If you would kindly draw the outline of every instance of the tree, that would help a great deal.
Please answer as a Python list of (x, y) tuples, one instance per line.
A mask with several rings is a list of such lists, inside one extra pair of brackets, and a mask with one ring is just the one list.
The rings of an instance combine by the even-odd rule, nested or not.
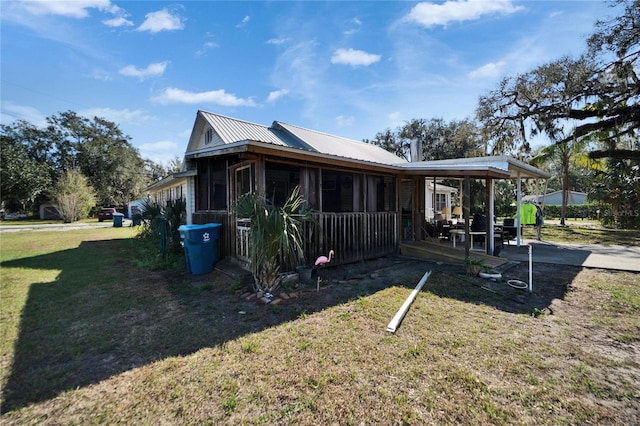
[(47, 164), (38, 162), (31, 158), (25, 145), (11, 133), (6, 126), (2, 126), (2, 135), (0, 135), (0, 190), (2, 205), (18, 204), (22, 211), (27, 211), (36, 199), (40, 195), (49, 188), (52, 181)]
[[(613, 19), (596, 22), (596, 30), (587, 41), (587, 52), (576, 58), (564, 57), (517, 76), (503, 79), (496, 89), (480, 97), (476, 116), (484, 127), (485, 137), (492, 142), (492, 152), (513, 152), (530, 153), (530, 138), (543, 134), (556, 146), (553, 150), (558, 155), (569, 155), (570, 145), (582, 140), (592, 141), (588, 154), (591, 159), (610, 158), (609, 167), (617, 167), (616, 173), (629, 173), (619, 179), (607, 179), (608, 184), (591, 193), (601, 201), (614, 200), (627, 207), (638, 205), (638, 193), (633, 187), (640, 178), (640, 144), (638, 140), (640, 125), (640, 80), (638, 73), (640, 66), (640, 0), (614, 0), (611, 7), (620, 7), (620, 14)], [(567, 190), (567, 167), (562, 167), (563, 190)], [(608, 187), (612, 194), (606, 194), (603, 187)], [(629, 216), (637, 215), (637, 211)]]
[(167, 170), (162, 164), (156, 163), (153, 161), (145, 158), (144, 163), (144, 172), (146, 179), (148, 183), (153, 183), (159, 181), (168, 176)]
[(632, 164), (628, 161), (617, 159), (608, 159), (608, 168), (596, 171), (590, 196), (602, 201), (609, 208), (601, 210), (601, 219), (605, 224), (629, 228), (640, 228), (639, 216), (640, 208), (640, 165)]
[[(424, 149), (428, 146), (427, 121), (424, 119), (413, 119), (404, 123), (406, 124), (398, 129), (397, 135), (402, 147), (410, 152), (410, 161), (424, 161)], [(414, 153), (411, 148), (412, 143), (416, 143), (416, 148), (419, 152)], [(413, 158), (414, 154), (418, 157)]]
[(476, 123), (468, 119), (465, 119), (461, 121), (453, 120), (447, 123), (443, 118), (434, 118), (425, 122), (424, 134), (425, 136), (425, 142), (422, 147), (423, 151), (423, 158), (427, 160), (440, 160), (444, 159), (476, 157), (485, 155), (484, 145), (481, 136), (481, 132)]
[(176, 173), (182, 171), (183, 165), (183, 159), (177, 156), (173, 156), (175, 157), (170, 160), (167, 170), (170, 173)]
[(377, 133), (373, 140), (363, 140), (381, 147), (388, 151), (408, 160), (410, 159), (410, 146), (412, 140), (416, 140), (422, 151), (416, 161), (435, 160), (454, 158), (472, 157), (484, 155), (484, 151), (481, 132), (477, 124), (470, 119), (454, 120), (447, 123), (443, 118), (434, 118), (430, 119), (413, 119), (406, 122), (393, 133), (390, 129)]
[(640, 150), (618, 149), (616, 145), (620, 138), (629, 135), (637, 135), (640, 124), (640, 80), (637, 74), (640, 64), (640, 0), (615, 0), (611, 6), (623, 6), (622, 14), (608, 21), (599, 21), (596, 25), (597, 30), (588, 40), (588, 51), (578, 58), (564, 57), (517, 76), (503, 79), (498, 88), (480, 97), (477, 115), (485, 127), (486, 135), (493, 143), (493, 151), (519, 150), (529, 152), (529, 138), (544, 132), (553, 142), (560, 145), (594, 134), (607, 134), (607, 148), (593, 151), (589, 156), (596, 158), (640, 159)]
[(538, 167), (542, 163), (558, 159), (560, 164), (559, 171), (561, 177), (562, 187), (562, 202), (560, 220), (560, 224), (564, 226), (566, 216), (568, 200), (568, 193), (571, 189), (571, 182), (569, 173), (571, 160), (572, 155), (580, 155), (588, 143), (586, 139), (581, 140), (550, 145), (540, 150), (539, 154), (531, 160), (531, 164)]
[(183, 163), (182, 159), (177, 156), (175, 156), (169, 163), (166, 167), (163, 164), (157, 163), (149, 159), (144, 159), (144, 173), (148, 184), (150, 184), (161, 180), (175, 173), (182, 171)]
[(143, 173), (144, 163), (138, 152), (128, 141), (128, 137), (123, 134), (116, 124), (102, 118), (96, 117), (90, 119), (78, 116), (75, 112), (68, 111), (52, 117), (47, 120), (50, 124), (48, 129), (57, 136), (61, 162), (60, 167), (64, 170), (71, 166), (78, 167), (90, 181), (96, 192), (97, 201), (102, 205), (116, 206), (125, 204), (130, 200), (138, 198), (147, 183)]
[(23, 121), (18, 121), (8, 126), (2, 126), (2, 136), (23, 147), (29, 159), (48, 171), (52, 185), (66, 171), (78, 169), (88, 178), (95, 190), (98, 203), (104, 206), (124, 205), (129, 201), (139, 198), (145, 186), (149, 183), (144, 172), (144, 163), (138, 152), (128, 141), (129, 137), (124, 135), (115, 123), (98, 117), (91, 119), (79, 116), (74, 111), (68, 111), (46, 118), (47, 124), (43, 129)]
[(388, 151), (398, 156), (407, 160), (409, 159), (408, 154), (408, 147), (404, 146), (400, 140), (398, 140), (396, 133), (392, 132), (390, 128), (388, 128), (382, 132), (378, 132), (375, 136), (373, 140), (364, 139), (363, 142), (368, 143), (379, 146)]
[(64, 221), (68, 223), (77, 221), (82, 218), (86, 217), (91, 208), (95, 206), (95, 197), (93, 188), (89, 184), (87, 179), (79, 170), (70, 170), (62, 174), (56, 185), (53, 194), (58, 206), (60, 212)]

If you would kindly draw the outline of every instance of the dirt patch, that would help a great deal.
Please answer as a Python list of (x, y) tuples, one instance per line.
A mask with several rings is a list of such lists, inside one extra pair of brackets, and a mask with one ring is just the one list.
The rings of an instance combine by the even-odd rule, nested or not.
[(270, 303), (275, 310), (275, 316), (270, 313), (274, 310), (265, 309), (265, 302), (253, 294), (250, 275), (240, 273), (238, 269), (224, 264), (210, 274), (199, 276), (184, 274), (180, 277), (169, 278), (175, 281), (189, 281), (191, 289), (200, 287), (206, 282), (214, 284), (215, 303), (226, 311), (239, 311), (252, 318), (254, 330), (270, 326), (277, 322), (290, 319), (304, 312), (309, 313), (319, 311), (333, 305), (364, 297), (391, 286), (403, 286), (413, 289), (426, 271), (433, 272), (423, 289), (444, 297), (450, 297), (493, 305), (500, 310), (514, 313), (553, 314), (558, 300), (563, 300), (572, 287), (572, 282), (583, 268), (544, 264), (537, 264), (533, 273), (533, 292), (516, 288), (508, 284), (509, 279), (529, 283), (528, 265), (515, 263), (507, 265), (500, 270), (502, 277), (498, 279), (487, 279), (469, 276), (463, 265), (398, 256), (389, 256), (350, 264), (314, 269), (310, 283), (300, 283), (295, 277), (273, 294)]

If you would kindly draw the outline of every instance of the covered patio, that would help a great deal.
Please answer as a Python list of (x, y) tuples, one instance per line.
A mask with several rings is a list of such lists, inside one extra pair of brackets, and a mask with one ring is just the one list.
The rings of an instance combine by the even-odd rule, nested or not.
[[(439, 179), (458, 180), (460, 184), (460, 203), (462, 207), (462, 218), (463, 226), (458, 232), (462, 241), (455, 245), (456, 235), (450, 236), (449, 240), (430, 237), (421, 226), (415, 228), (413, 241), (403, 241), (400, 245), (400, 252), (408, 255), (462, 263), (468, 258), (482, 258), (488, 266), (498, 266), (506, 261), (495, 256), (497, 244), (503, 245), (502, 229), (496, 231), (496, 226), (486, 226), (482, 240), (485, 241), (482, 252), (471, 248), (472, 236), (480, 233), (471, 231), (471, 205), (470, 188), (472, 179), (483, 180), (485, 184), (485, 224), (495, 224), (495, 195), (494, 184), (496, 179), (516, 179), (516, 216), (514, 225), (517, 231), (515, 245), (520, 246), (522, 240), (521, 229), (519, 221), (522, 198), (522, 179), (547, 179), (550, 175), (545, 172), (509, 156), (485, 157), (404, 163), (400, 166), (406, 176), (411, 177), (417, 189), (413, 194), (425, 193), (419, 188), (427, 180), (432, 180), (435, 186)], [(413, 208), (413, 223), (418, 224), (425, 216), (423, 210)], [(420, 200), (413, 206), (424, 205)]]

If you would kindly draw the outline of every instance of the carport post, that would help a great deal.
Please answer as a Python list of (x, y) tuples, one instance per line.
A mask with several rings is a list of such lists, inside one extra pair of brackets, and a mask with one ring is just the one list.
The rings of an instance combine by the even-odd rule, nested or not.
[(494, 254), (495, 247), (494, 234), (494, 217), (495, 213), (494, 209), (495, 199), (494, 201), (495, 194), (495, 190), (494, 179), (488, 178), (487, 181), (487, 189), (489, 197), (488, 196), (489, 200), (486, 217), (486, 222), (488, 243), (486, 245), (487, 254), (492, 255)]
[(465, 175), (463, 183), (463, 212), (465, 236), (465, 259), (468, 259), (470, 255), (470, 212), (471, 205), (470, 200), (470, 177)]
[(521, 177), (518, 171), (517, 178), (517, 198), (516, 205), (517, 209), (515, 221), (514, 222), (516, 227), (517, 243), (517, 247), (521, 247), (521, 229), (520, 222), (521, 204), (522, 200), (521, 187)]

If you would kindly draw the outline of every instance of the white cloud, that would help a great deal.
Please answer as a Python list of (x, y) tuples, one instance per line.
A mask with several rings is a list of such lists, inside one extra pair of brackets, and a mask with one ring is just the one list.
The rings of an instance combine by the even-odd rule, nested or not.
[(111, 81), (112, 79), (111, 75), (106, 71), (101, 69), (95, 69), (90, 75), (90, 77), (96, 80), (101, 81)]
[(290, 40), (290, 38), (274, 38), (267, 40), (266, 44), (279, 45), (284, 44)]
[(503, 60), (499, 62), (494, 62), (488, 63), (474, 70), (468, 74), (468, 77), (472, 79), (493, 78), (501, 75), (506, 64)]
[(162, 31), (180, 30), (184, 28), (184, 24), (181, 17), (171, 14), (165, 7), (164, 9), (154, 12), (149, 13), (145, 15), (145, 20), (138, 28), (139, 31), (148, 31), (152, 33), (156, 33)]
[(286, 89), (280, 89), (282, 90), (273, 91), (269, 93), (267, 100), (268, 103), (274, 102), (280, 98), (288, 94), (290, 90)]
[(115, 27), (130, 26), (134, 26), (133, 22), (127, 19), (123, 16), (119, 16), (121, 17), (117, 17), (110, 19), (102, 21), (106, 26), (117, 28)]
[(148, 77), (162, 75), (170, 61), (166, 61), (158, 63), (152, 63), (148, 65), (145, 69), (139, 69), (132, 65), (128, 65), (120, 69), (119, 73), (126, 76), (136, 77), (140, 79), (141, 81)]
[(271, 76), (270, 84), (275, 87), (286, 87), (298, 99), (302, 101), (301, 116), (313, 117), (318, 114), (317, 110), (325, 109), (321, 105), (327, 90), (323, 84), (323, 78), (330, 65), (318, 52), (318, 42), (314, 40), (306, 40), (301, 37), (296, 37), (294, 42), (288, 44), (278, 54)]
[(381, 55), (373, 54), (351, 48), (347, 49), (342, 49), (342, 48), (335, 51), (331, 59), (331, 63), (349, 65), (353, 67), (360, 66), (367, 66), (379, 61), (381, 59)]
[(44, 127), (46, 124), (45, 116), (37, 109), (33, 107), (24, 105), (19, 105), (12, 102), (3, 100), (1, 103), (2, 114), (0, 114), (1, 124), (8, 125), (17, 120), (24, 120), (38, 127)]
[(156, 142), (144, 143), (138, 146), (138, 149), (142, 158), (149, 159), (159, 164), (168, 165), (176, 156), (180, 157), (182, 152), (183, 147), (171, 140), (162, 140)]
[(390, 128), (394, 128), (402, 125), (405, 122), (402, 120), (402, 116), (399, 111), (396, 111), (389, 113), (387, 117), (388, 121), (388, 125)]
[(116, 6), (111, 4), (110, 0), (79, 0), (75, 1), (63, 0), (30, 0), (20, 2), (19, 5), (28, 12), (35, 15), (58, 15), (76, 18), (84, 18), (89, 16), (88, 9), (94, 8), (104, 12), (116, 13), (121, 10)]
[(344, 30), (344, 34), (348, 36), (356, 33), (359, 32), (361, 27), (362, 23), (358, 18), (353, 18), (352, 22), (355, 26), (356, 27), (345, 31)]
[(224, 89), (202, 92), (192, 92), (174, 88), (165, 88), (159, 95), (152, 98), (152, 101), (165, 105), (178, 103), (185, 104), (212, 104), (224, 106), (256, 106), (255, 102), (250, 98), (245, 99), (239, 98), (232, 94), (227, 93)]
[(201, 48), (196, 51), (196, 56), (199, 57), (205, 55), (208, 50), (213, 49), (219, 47), (219, 45), (215, 42), (205, 42)]
[(339, 128), (352, 126), (355, 122), (355, 118), (352, 116), (345, 116), (341, 115), (336, 117), (336, 123)]
[(241, 28), (245, 26), (250, 20), (250, 16), (245, 16), (242, 21), (238, 24), (236, 26), (237, 28)]
[(500, 14), (504, 15), (514, 13), (524, 8), (520, 6), (514, 6), (511, 0), (450, 0), (440, 4), (428, 2), (417, 3), (406, 18), (409, 21), (417, 23), (426, 27), (432, 27), (438, 25), (446, 26), (452, 22), (460, 22), (477, 19), (484, 15), (493, 14)]
[(156, 119), (155, 117), (147, 114), (142, 110), (130, 110), (128, 109), (118, 110), (110, 108), (93, 108), (85, 110), (79, 112), (80, 116), (104, 118), (117, 124), (130, 123), (138, 124), (137, 123), (152, 121)]

